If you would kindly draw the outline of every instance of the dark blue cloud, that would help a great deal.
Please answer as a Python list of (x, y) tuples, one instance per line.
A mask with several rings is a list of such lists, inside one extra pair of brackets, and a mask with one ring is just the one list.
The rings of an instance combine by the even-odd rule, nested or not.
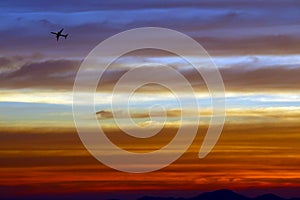
[(72, 12), (83, 11), (106, 10), (125, 10), (158, 9), (181, 8), (232, 8), (236, 9), (251, 8), (272, 9), (276, 8), (293, 7), (297, 8), (300, 4), (298, 0), (273, 0), (272, 2), (256, 0), (249, 1), (245, 0), (231, 0), (227, 1), (223, 0), (207, 0), (201, 1), (187, 0), (183, 1), (179, 0), (175, 0), (166, 2), (159, 0), (146, 1), (134, 0), (127, 1), (117, 0), (108, 1), (88, 0), (82, 1), (62, 0), (55, 3), (49, 0), (41, 1), (29, 0), (25, 1), (19, 0), (11, 0), (9, 1), (4, 1), (0, 2), (0, 7), (4, 9), (11, 10), (20, 10), (29, 12), (32, 11), (41, 11)]
[[(63, 0), (56, 3), (52, 1), (30, 1), (13, 0), (0, 2), (0, 55), (9, 55), (29, 53), (40, 53), (57, 56), (63, 55), (67, 57), (74, 56), (83, 57), (97, 44), (108, 37), (127, 29), (148, 26), (156, 26), (174, 29), (186, 33), (199, 41), (204, 42), (209, 52), (219, 48), (224, 54), (226, 49), (231, 53), (244, 39), (246, 48), (252, 46), (247, 42), (262, 43), (254, 46), (260, 51), (270, 48), (274, 48), (269, 39), (264, 42), (265, 38), (276, 38), (280, 37), (287, 38), (287, 41), (298, 41), (300, 33), (299, 23), (300, 23), (299, 1), (291, 0), (284, 1), (276, 0), (271, 2), (235, 0), (225, 1), (221, 0), (205, 1), (168, 1), (168, 3), (156, 0), (152, 1), (75, 1)], [(62, 26), (70, 35), (70, 39), (58, 44), (49, 32), (59, 30)], [(300, 52), (294, 46), (290, 47), (281, 42), (289, 52)]]

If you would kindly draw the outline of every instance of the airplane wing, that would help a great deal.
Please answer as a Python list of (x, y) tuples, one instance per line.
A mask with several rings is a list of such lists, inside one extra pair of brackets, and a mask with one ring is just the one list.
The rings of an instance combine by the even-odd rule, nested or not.
[(64, 29), (63, 28), (57, 33), (60, 34), (61, 34)]
[(57, 35), (57, 33), (53, 32), (50, 33)]
[(59, 35), (57, 33), (56, 38), (58, 42), (59, 39)]

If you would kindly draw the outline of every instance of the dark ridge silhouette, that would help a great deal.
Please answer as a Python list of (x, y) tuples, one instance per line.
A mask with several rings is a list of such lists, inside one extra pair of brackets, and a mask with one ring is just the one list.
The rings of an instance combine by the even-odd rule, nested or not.
[(222, 189), (224, 190), (218, 190), (211, 192), (206, 192), (194, 197), (188, 198), (183, 198), (163, 197), (155, 197), (147, 196), (137, 199), (140, 200), (300, 200), (300, 198), (296, 198), (288, 199), (277, 196), (273, 194), (265, 194), (254, 198), (250, 198), (234, 192), (230, 190)]
[[(230, 190), (222, 189), (224, 190), (218, 190), (210, 192), (206, 192), (201, 194), (194, 197), (188, 198), (178, 197), (180, 198), (172, 197), (160, 197), (146, 196), (136, 199), (137, 200), (300, 200), (300, 198), (291, 198), (289, 199), (280, 197), (273, 194), (266, 194), (252, 198), (241, 195)], [(106, 200), (122, 200), (122, 198), (116, 199), (118, 198), (105, 198), (100, 194), (72, 194), (55, 196), (47, 195), (31, 196), (21, 197), (15, 197), (1, 198), (1, 192), (0, 195), (0, 199), (3, 200), (53, 200), (51, 199), (60, 200)]]
[(254, 199), (259, 200), (270, 200), (268, 199), (277, 200), (284, 200), (284, 198), (282, 198), (273, 194), (265, 194), (260, 196), (259, 196)]
[(178, 199), (184, 200), (184, 198), (180, 198), (166, 197), (156, 197), (147, 196), (137, 199), (140, 200), (180, 200)]
[(248, 198), (242, 195), (236, 193), (230, 190), (225, 190), (219, 190), (211, 192), (208, 192), (204, 193), (192, 198), (189, 199), (192, 200), (218, 200), (222, 199), (235, 200), (244, 200), (248, 199)]

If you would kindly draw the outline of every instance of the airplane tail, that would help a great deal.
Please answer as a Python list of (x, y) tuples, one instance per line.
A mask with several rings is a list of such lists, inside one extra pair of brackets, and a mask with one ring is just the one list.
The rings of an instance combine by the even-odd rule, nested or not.
[(67, 34), (63, 37), (65, 37), (66, 40), (68, 35), (69, 34)]

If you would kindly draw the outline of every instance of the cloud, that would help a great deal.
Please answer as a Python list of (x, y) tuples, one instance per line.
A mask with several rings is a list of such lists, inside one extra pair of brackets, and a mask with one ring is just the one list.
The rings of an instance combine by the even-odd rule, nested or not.
[[(219, 141), (215, 148), (207, 158), (199, 160), (197, 156), (206, 128), (200, 126), (198, 135), (193, 144), (181, 158), (166, 168), (156, 172), (136, 175), (121, 173), (104, 166), (90, 155), (81, 142), (74, 129), (51, 128), (47, 129), (26, 129), (14, 128), (2, 129), (0, 144), (1, 150), (1, 160), (3, 164), (1, 177), (2, 187), (13, 187), (15, 194), (19, 192), (23, 194), (36, 194), (36, 191), (47, 194), (61, 191), (68, 192), (80, 192), (105, 190), (109, 191), (128, 190), (138, 190), (145, 189), (152, 190), (183, 189), (198, 190), (200, 185), (203, 189), (211, 190), (217, 188), (230, 187), (242, 189), (255, 188), (255, 189), (269, 187), (279, 188), (283, 185), (287, 188), (294, 186), (299, 187), (299, 127), (297, 122), (291, 126), (276, 123), (274, 124), (239, 125), (227, 124)], [(172, 128), (167, 128), (156, 140), (152, 140), (148, 143), (126, 138), (126, 134), (120, 131), (108, 130), (108, 134), (118, 139), (112, 140), (119, 142), (115, 144), (129, 151), (146, 150), (155, 150), (159, 145), (163, 146), (169, 142), (166, 138), (173, 134)]]
[(247, 68), (235, 68), (221, 69), (221, 73), (227, 90), (234, 91), (251, 91), (255, 92), (260, 91), (274, 91), (283, 92), (287, 90), (299, 90), (298, 86), (300, 82), (299, 76), (300, 74), (300, 68), (288, 68), (284, 66), (273, 66), (275, 67), (261, 68), (252, 70)]
[[(130, 3), (118, 1), (118, 3), (105, 2), (79, 3), (74, 4), (68, 1), (63, 1), (58, 5), (54, 5), (49, 1), (40, 2), (30, 1), (26, 4), (16, 1), (0, 2), (0, 8), (4, 9), (0, 17), (1, 26), (0, 31), (0, 54), (15, 54), (16, 50), (23, 53), (32, 52), (44, 52), (58, 55), (83, 57), (96, 45), (108, 37), (128, 29), (147, 26), (156, 26), (174, 29), (190, 35), (202, 44), (211, 54), (247, 54), (262, 53), (266, 54), (273, 53), (278, 54), (299, 53), (299, 28), (299, 13), (297, 9), (299, 2), (289, 0), (284, 2), (276, 0), (271, 4), (258, 1), (245, 2), (229, 1), (203, 1), (199, 2), (189, 1), (173, 1), (167, 5), (159, 1), (154, 1), (150, 3), (137, 1)], [(63, 27), (70, 33), (70, 38), (62, 44), (57, 44), (49, 32)]]
[[(121, 1), (117, 3), (91, 1), (91, 4), (79, 2), (73, 5), (70, 1), (64, 0), (57, 6), (48, 1), (42, 3), (30, 0), (26, 4), (15, 0), (7, 2), (0, 2), (0, 8), (4, 11), (0, 16), (0, 23), (4, 23), (0, 30), (1, 37), (0, 56), (0, 88), (28, 88), (59, 89), (71, 90), (80, 61), (100, 42), (106, 38), (126, 29), (147, 26), (158, 26), (175, 29), (191, 36), (204, 46), (211, 55), (217, 55), (230, 56), (232, 60), (236, 60), (235, 55), (246, 55), (271, 54), (275, 56), (286, 54), (300, 54), (300, 42), (298, 2), (291, 0), (284, 1), (275, 0), (272, 4), (259, 1), (224, 1), (218, 0), (197, 2), (193, 1), (173, 1), (167, 5), (157, 0), (150, 3), (137, 1), (132, 4)], [(227, 91), (254, 91), (256, 87), (265, 90), (274, 90), (297, 89), (299, 70), (296, 62), (293, 69), (288, 68), (280, 63), (268, 68), (256, 65), (254, 69), (250, 69), (245, 63), (238, 63), (239, 66), (230, 66), (226, 69), (221, 69)], [(99, 91), (110, 91), (118, 79), (129, 70), (127, 66), (119, 69), (111, 69), (106, 72), (100, 83)], [(179, 64), (178, 68), (194, 86), (202, 90), (206, 88), (202, 78), (192, 70), (184, 70)], [(70, 34), (70, 38), (57, 43), (49, 32), (62, 27), (66, 28), (66, 32)], [(27, 58), (16, 58), (16, 48), (19, 55), (38, 52), (45, 54), (45, 59)], [(145, 52), (140, 56), (157, 57), (164, 57), (163, 53)], [(175, 84), (172, 77), (168, 77), (171, 84)], [(153, 91), (150, 86), (144, 90)]]
[(28, 62), (31, 62), (36, 61), (43, 58), (43, 55), (39, 54), (31, 54), (33, 55), (21, 56), (12, 56), (8, 57), (0, 56), (0, 74), (7, 73), (20, 69), (22, 66)]
[[(151, 113), (143, 112), (130, 112), (129, 115), (132, 118), (144, 118), (157, 117), (161, 117), (166, 115), (166, 117), (180, 117), (181, 115), (181, 110), (177, 109), (170, 109), (172, 110), (167, 110), (166, 113), (162, 111), (155, 111), (151, 110)], [(98, 119), (110, 119), (114, 118), (113, 112), (112, 111), (105, 110), (101, 110), (101, 111), (96, 112)], [(126, 111), (118, 110), (116, 111), (114, 111), (116, 115), (120, 118), (126, 118), (127, 116), (124, 112)]]
[(103, 110), (96, 112), (96, 114), (99, 119), (103, 119), (104, 117), (104, 119), (109, 118), (113, 118), (113, 116), (112, 112)]
[(285, 35), (274, 35), (272, 34), (260, 36), (243, 36), (236, 34), (232, 31), (232, 38), (212, 37), (200, 37), (196, 39), (199, 43), (203, 45), (208, 52), (213, 55), (253, 55), (258, 54), (277, 55), (296, 54), (300, 54), (300, 49), (299, 45), (300, 40), (299, 36)]
[(1, 79), (0, 82), (0, 87), (3, 88), (15, 89), (28, 88), (33, 88), (56, 89), (70, 89), (73, 84), (75, 75), (79, 66), (80, 61), (64, 60), (50, 60), (48, 61), (40, 62), (24, 64), (22, 67), (9, 73), (4, 73), (0, 74)]
[(46, 1), (42, 3), (30, 0), (25, 3), (15, 0), (7, 2), (1, 2), (0, 6), (4, 8), (15, 8), (15, 10), (32, 11), (54, 11), (63, 12), (61, 11), (70, 12), (83, 11), (106, 10), (129, 10), (152, 9), (159, 9), (182, 8), (231, 8), (235, 7), (240, 8), (250, 8), (254, 7), (273, 8), (281, 8), (288, 5), (295, 6), (299, 5), (299, 2), (291, 0), (284, 1), (284, 2), (277, 0), (273, 1), (272, 4), (262, 2), (257, 0), (249, 2), (232, 0), (228, 1), (217, 0), (209, 1), (210, 0), (196, 2), (191, 0), (184, 1), (176, 0), (171, 3), (166, 4), (158, 0), (156, 0), (149, 2), (142, 2), (138, 0), (131, 0), (130, 3), (122, 1), (116, 1), (112, 2), (108, 1), (95, 1), (77, 2), (73, 5), (71, 0), (64, 0), (60, 1), (60, 4), (52, 4), (51, 1)]
[[(80, 60), (48, 60), (40, 62), (27, 63), (21, 66), (18, 66), (20, 59), (23, 63), (23, 58), (15, 58), (15, 62), (10, 58), (0, 57), (0, 65), (2, 70), (0, 82), (0, 88), (5, 89), (20, 89), (25, 88), (55, 90), (59, 89), (64, 90), (72, 90), (76, 74), (80, 64)], [(242, 62), (231, 67), (220, 68), (220, 70), (225, 86), (227, 92), (232, 91), (237, 92), (248, 91), (246, 92), (263, 91), (275, 91), (280, 92), (288, 90), (298, 90), (300, 72), (300, 67), (285, 65), (269, 66), (260, 68), (251, 66), (243, 66)], [(102, 91), (111, 92), (116, 83), (130, 68), (122, 66), (122, 63), (117, 63), (107, 70), (103, 75), (99, 83), (98, 92)], [(200, 74), (194, 68), (175, 66), (186, 78), (197, 91), (206, 91), (206, 85)], [(138, 90), (141, 92), (166, 91), (165, 89), (150, 84)], [(170, 76), (165, 76), (169, 83), (179, 88), (183, 85), (177, 82)], [(134, 80), (129, 80), (122, 86), (125, 90), (129, 84), (136, 84)], [(158, 71), (153, 71), (150, 76), (164, 76)], [(87, 80), (96, 75), (92, 72), (83, 78)], [(208, 70), (204, 68), (203, 70)]]

